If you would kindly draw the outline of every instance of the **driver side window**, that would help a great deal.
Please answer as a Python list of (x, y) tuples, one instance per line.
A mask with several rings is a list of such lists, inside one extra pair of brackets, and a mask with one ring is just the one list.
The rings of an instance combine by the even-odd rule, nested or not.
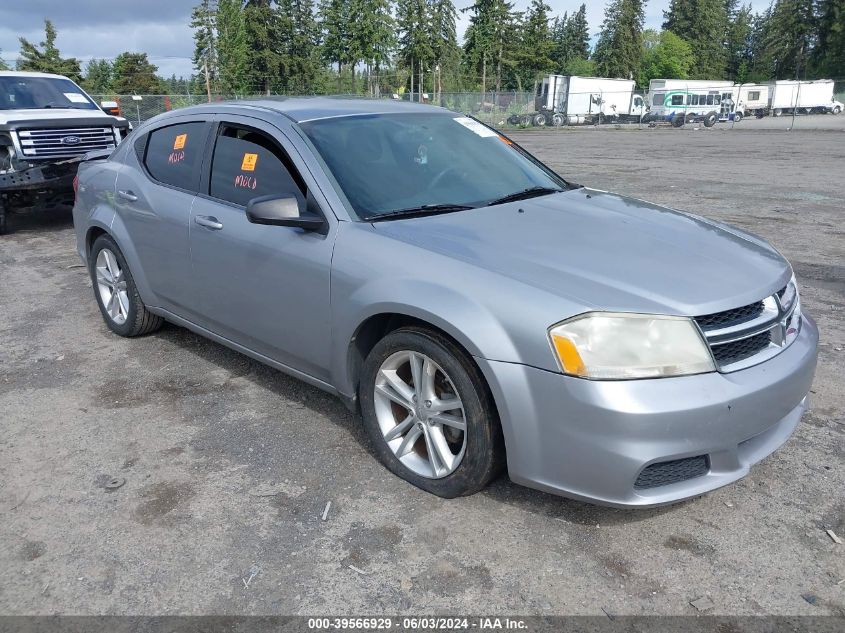
[(212, 161), (209, 193), (212, 197), (245, 207), (250, 200), (259, 196), (288, 194), (298, 192), (305, 196), (306, 188), (299, 174), (288, 157), (275, 141), (263, 133), (250, 128), (224, 123), (219, 129), (215, 144)]

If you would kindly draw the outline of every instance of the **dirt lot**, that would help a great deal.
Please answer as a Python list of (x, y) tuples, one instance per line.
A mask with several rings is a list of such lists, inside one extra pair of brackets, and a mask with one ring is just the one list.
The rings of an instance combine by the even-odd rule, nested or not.
[[(845, 614), (845, 545), (836, 545), (824, 532), (828, 528), (845, 537), (845, 320), (844, 137), (837, 133), (717, 130), (570, 130), (513, 133), (525, 146), (575, 181), (668, 204), (739, 225), (771, 240), (795, 264), (805, 308), (818, 319), (823, 340), (811, 412), (786, 446), (733, 486), (673, 507), (643, 511), (622, 511), (591, 506), (518, 487), (503, 478), (475, 497), (446, 501), (420, 492), (386, 472), (367, 451), (358, 420), (332, 397), (172, 325), (147, 338), (127, 340), (111, 335), (100, 319), (85, 270), (79, 267), (68, 216), (12, 218), (13, 233), (0, 241), (0, 614), (272, 613), (277, 614), (421, 613), (618, 614), (696, 614), (689, 601), (709, 595), (717, 614)], [(104, 486), (113, 477), (125, 478), (125, 485), (110, 493)], [(331, 500), (327, 522), (319, 517)]]

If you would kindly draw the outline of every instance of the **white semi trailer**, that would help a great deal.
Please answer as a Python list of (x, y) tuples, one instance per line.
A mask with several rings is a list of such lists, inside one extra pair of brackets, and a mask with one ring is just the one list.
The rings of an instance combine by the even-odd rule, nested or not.
[(834, 99), (834, 81), (827, 79), (811, 81), (783, 80), (769, 82), (769, 95), (768, 112), (774, 116), (781, 116), (785, 114), (833, 113), (838, 115), (843, 109), (843, 104)]
[(634, 80), (554, 75), (548, 75), (539, 83), (535, 99), (535, 111), (527, 114), (513, 114), (508, 118), (508, 122), (515, 125), (520, 123), (538, 126), (550, 125), (554, 126), (573, 125), (606, 121), (626, 122), (639, 120), (646, 112), (644, 97), (635, 93), (635, 84)]

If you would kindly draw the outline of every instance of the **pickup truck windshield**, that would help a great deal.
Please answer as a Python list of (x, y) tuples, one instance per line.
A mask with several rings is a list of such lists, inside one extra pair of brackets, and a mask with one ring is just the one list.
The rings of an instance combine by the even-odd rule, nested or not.
[(367, 220), (411, 214), (448, 212), (483, 206), (517, 195), (515, 199), (552, 193), (569, 188), (565, 182), (496, 132), (471, 118), (439, 112), (335, 117), (304, 122), (299, 125), (312, 142), (360, 219)]
[(55, 109), (80, 109), (91, 110), (98, 108), (71, 80), (60, 78), (16, 76), (0, 76), (0, 110), (57, 108)]

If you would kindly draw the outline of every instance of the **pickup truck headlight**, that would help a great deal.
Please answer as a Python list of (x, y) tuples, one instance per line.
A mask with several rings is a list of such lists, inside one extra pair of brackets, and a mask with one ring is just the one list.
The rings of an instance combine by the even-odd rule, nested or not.
[(651, 378), (686, 375), (715, 371), (713, 358), (696, 325), (689, 318), (655, 315), (593, 312), (577, 316), (552, 327), (549, 331), (551, 343), (564, 373), (584, 378), (609, 380)]

